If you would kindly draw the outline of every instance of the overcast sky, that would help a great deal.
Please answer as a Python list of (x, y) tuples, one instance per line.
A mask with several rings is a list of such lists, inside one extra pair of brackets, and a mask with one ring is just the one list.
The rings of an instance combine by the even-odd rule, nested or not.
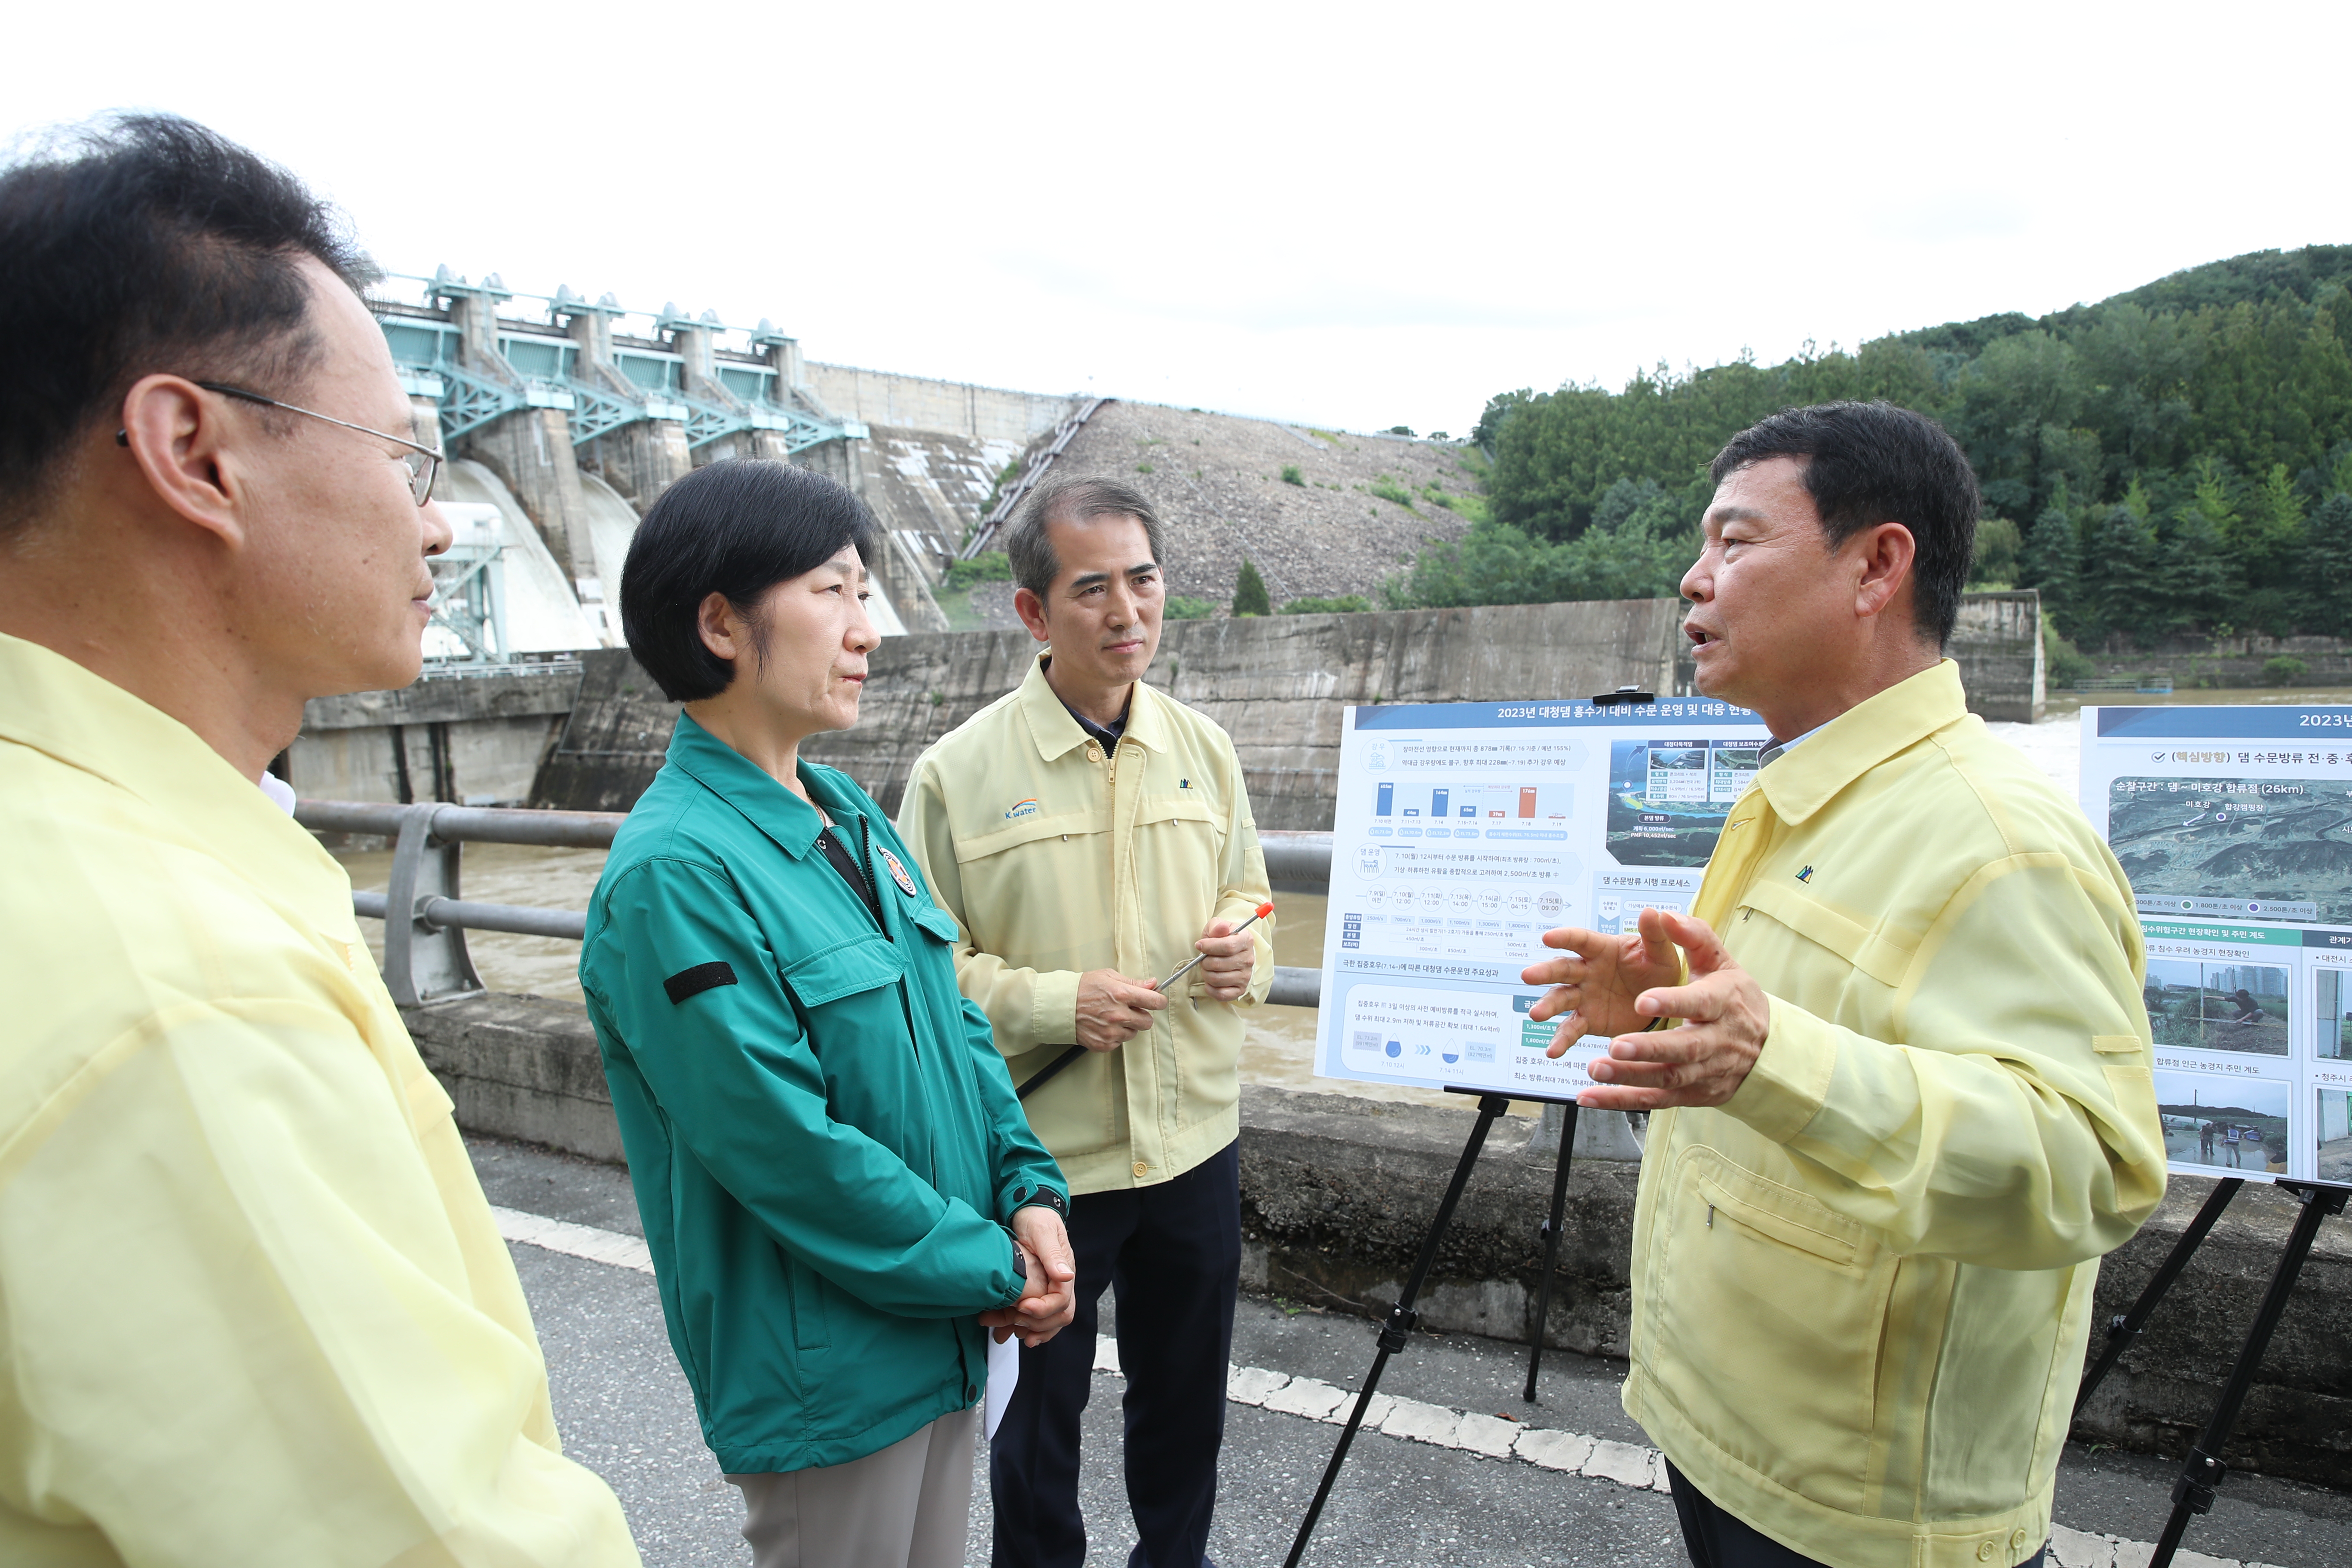
[(2338, 5), (960, 5), (824, 4), (512, 6), (154, 5), (141, 0), (92, 11), (51, 5), (13, 17), (3, 119), (17, 132), (129, 106), (194, 116), (289, 165), (349, 210), (367, 247), (393, 271), (499, 273), (519, 291), (614, 291), (627, 307), (714, 309), (731, 325), (771, 317), (816, 359), (1044, 392), (1084, 391), (1360, 428), (1467, 429), (1495, 391), (1625, 380), (1640, 366), (1761, 358), (1997, 310), (2048, 311), (2247, 249), (2352, 240), (2340, 82), (2352, 8)]

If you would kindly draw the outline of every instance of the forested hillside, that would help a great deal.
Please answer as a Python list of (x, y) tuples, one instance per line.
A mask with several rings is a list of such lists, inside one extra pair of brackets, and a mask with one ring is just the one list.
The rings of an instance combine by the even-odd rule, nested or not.
[(1978, 581), (2041, 588), (2059, 626), (2078, 640), (2151, 639), (2183, 631), (2352, 634), (2352, 245), (2249, 254), (2182, 272), (2105, 300), (2033, 319), (2013, 313), (1920, 330), (1764, 366), (1748, 360), (1676, 374), (1663, 365), (1613, 393), (1594, 385), (1507, 393), (1489, 401), (1474, 439), (1489, 458), (1490, 519), (1456, 543), (1430, 546), (1389, 589), (1396, 604), (1443, 605), (1669, 594), (1695, 551), (1690, 538), (1710, 491), (1704, 466), (1730, 433), (1783, 406), (1835, 398), (1884, 398), (1937, 416), (1968, 449), (1987, 497)]

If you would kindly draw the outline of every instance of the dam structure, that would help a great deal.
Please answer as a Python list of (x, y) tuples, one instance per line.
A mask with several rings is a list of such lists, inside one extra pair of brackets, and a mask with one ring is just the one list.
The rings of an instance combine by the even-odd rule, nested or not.
[[(425, 677), (406, 689), (316, 700), (278, 771), (307, 799), (625, 809), (658, 766), (677, 714), (624, 648), (616, 604), (622, 566), (639, 520), (667, 486), (698, 465), (734, 457), (780, 459), (830, 474), (863, 497), (880, 526), (873, 612), (884, 635), (861, 724), (810, 752), (844, 767), (891, 808), (921, 747), (1018, 682), (1035, 647), (1012, 615), (1012, 584), (949, 572), (986, 549), (1019, 496), (1046, 475), (1113, 478), (1141, 491), (1164, 521), (1171, 616), (1154, 679), (1233, 733), (1265, 827), (1328, 829), (1340, 711), (1349, 703), (1585, 696), (1629, 682), (1666, 695), (1690, 689), (1677, 600), (1357, 613), (1418, 550), (1460, 538), (1482, 503), (1475, 454), (1452, 441), (1351, 433), (1127, 400), (1015, 391), (804, 359), (799, 341), (764, 319), (746, 330), (669, 303), (647, 312), (569, 289), (531, 295), (441, 269), (387, 279), (372, 303), (410, 396), (418, 436), (449, 454), (437, 495), (457, 542), (434, 566), (438, 590)], [(2031, 721), (2043, 700), (2038, 598), (2030, 593), (1970, 595), (1954, 646), (1974, 708), (1989, 717)], [(1223, 614), (1243, 561), (1253, 563), (1280, 604), (1308, 612), (1247, 620)]]
[[(564, 286), (550, 296), (518, 293), (493, 272), (478, 284), (443, 266), (430, 278), (394, 274), (372, 302), (424, 434), (453, 459), (446, 503), (497, 510), (464, 514), (472, 528), (465, 575), (484, 584), (446, 627), (458, 646), (435, 648), (441, 657), (488, 658), (618, 643), (614, 606), (623, 559), (635, 522), (671, 482), (703, 463), (739, 457), (784, 460), (825, 472), (865, 496), (885, 525), (886, 548), (875, 564), (885, 634), (947, 629), (927, 586), (961, 546), (1001, 471), (1035, 434), (1066, 418), (1071, 401), (806, 363), (796, 340), (765, 321), (732, 330), (709, 310), (630, 311), (608, 292), (593, 301)], [(528, 582), (490, 584), (484, 563), (509, 552)], [(868, 409), (888, 420), (877, 455)]]

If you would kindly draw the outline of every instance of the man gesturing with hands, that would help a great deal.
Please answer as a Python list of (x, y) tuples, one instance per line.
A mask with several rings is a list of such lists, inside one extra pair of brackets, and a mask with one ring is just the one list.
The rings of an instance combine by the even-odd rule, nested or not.
[(1774, 735), (1755, 782), (1733, 805), (1689, 916), (1652, 910), (1622, 937), (1567, 928), (1545, 938), (1565, 955), (1528, 967), (1524, 981), (1550, 987), (1530, 1016), (1560, 1022), (1552, 1057), (1586, 1037), (1608, 1037), (1580, 1104), (1652, 1112), (1636, 1203), (1627, 1407), (1666, 1456), (1687, 1552), (1698, 1568), (1827, 1563), (1838, 1568), (1966, 1568), (2039, 1563), (2100, 1257), (2127, 1238), (2162, 1197), (2165, 1157), (2150, 1077), (2142, 942), (2127, 880), (2076, 808), (1967, 711), (1956, 665), (1942, 658), (1970, 558), (1979, 494), (1963, 454), (1937, 424), (1881, 403), (1789, 409), (1735, 437), (1716, 460), (1702, 554), (1681, 584), (1700, 690), (1755, 709)]

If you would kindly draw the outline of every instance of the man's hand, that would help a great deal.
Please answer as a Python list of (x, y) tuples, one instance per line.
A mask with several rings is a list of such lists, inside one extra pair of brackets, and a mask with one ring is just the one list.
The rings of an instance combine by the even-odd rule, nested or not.
[(1072, 1320), (1075, 1313), (1075, 1264), (1062, 1219), (1048, 1207), (1031, 1205), (1016, 1210), (1011, 1223), (1015, 1245), (1023, 1251), (1027, 1268), (1023, 1296), (1012, 1306), (982, 1313), (979, 1320), (999, 1343), (1017, 1333), (1031, 1349), (1048, 1341)]
[[(1682, 948), (1689, 960), (1690, 984), (1644, 989), (1632, 1002), (1632, 1011), (1644, 1021), (1665, 1016), (1685, 1020), (1677, 1027), (1654, 1032), (1621, 1033), (1610, 1042), (1608, 1056), (1596, 1058), (1586, 1068), (1597, 1086), (1579, 1095), (1580, 1105), (1599, 1109), (1647, 1111), (1669, 1107), (1721, 1105), (1729, 1100), (1749, 1074), (1769, 1036), (1770, 1001), (1752, 976), (1738, 967), (1704, 921), (1645, 910), (1641, 923), (1645, 945), (1655, 916), (1659, 935)], [(1569, 1042), (1559, 1040), (1549, 1054), (1559, 1057)]]
[(1548, 931), (1542, 940), (1547, 946), (1569, 951), (1570, 956), (1527, 966), (1522, 983), (1553, 986), (1531, 1009), (1528, 1016), (1536, 1022), (1562, 1018), (1548, 1054), (1556, 1059), (1582, 1035), (1614, 1035), (1643, 1026), (1648, 1020), (1635, 1010), (1635, 999), (1652, 988), (1675, 984), (1682, 979), (1682, 963), (1669, 936), (1664, 912), (1652, 909), (1641, 912), (1636, 931), (1615, 937), (1572, 927)]
[(1110, 1051), (1152, 1026), (1151, 1014), (1165, 1008), (1169, 999), (1152, 988), (1149, 981), (1135, 981), (1111, 969), (1102, 969), (1081, 973), (1076, 996), (1076, 1042), (1091, 1051)]
[(1255, 938), (1250, 931), (1234, 935), (1234, 922), (1222, 919), (1211, 921), (1194, 945), (1197, 952), (1207, 955), (1195, 971), (1201, 986), (1211, 997), (1223, 1002), (1234, 1002), (1246, 991), (1254, 973), (1255, 959)]

